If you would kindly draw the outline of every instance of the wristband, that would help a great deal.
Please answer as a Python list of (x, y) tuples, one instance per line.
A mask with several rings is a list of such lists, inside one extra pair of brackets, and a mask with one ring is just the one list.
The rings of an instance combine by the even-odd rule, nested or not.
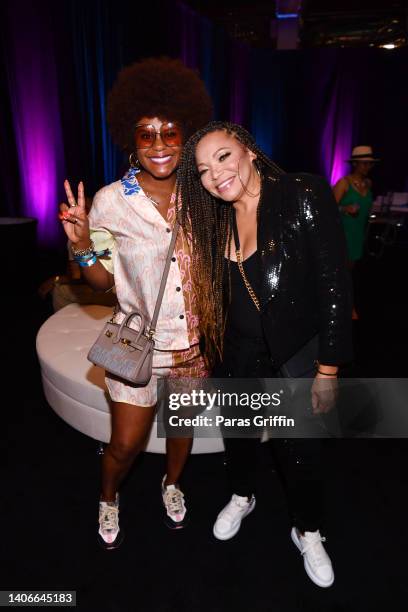
[(325, 376), (332, 377), (337, 377), (337, 373), (331, 373), (333, 374), (323, 372), (319, 369), (317, 369), (317, 373), (318, 373)]
[(95, 254), (93, 253), (89, 253), (91, 254), (80, 256), (74, 256), (74, 261), (79, 264), (84, 263), (85, 263), (95, 257)]
[(97, 257), (94, 255), (93, 255), (89, 258), (81, 258), (78, 262), (80, 266), (81, 267), (89, 267), (93, 265), (97, 262)]
[(321, 365), (318, 360), (315, 360), (314, 364), (317, 372), (318, 373), (325, 376), (333, 377), (337, 377), (338, 373), (338, 369), (337, 372), (333, 373), (324, 372), (320, 370), (320, 365)]
[(105, 249), (100, 251), (93, 251), (85, 254), (79, 255), (74, 255), (74, 261), (80, 265), (80, 267), (90, 267), (96, 263), (98, 257), (107, 256), (111, 254), (111, 249)]
[(99, 251), (94, 251), (94, 253), (97, 257), (101, 257), (111, 255), (111, 250), (109, 248)]

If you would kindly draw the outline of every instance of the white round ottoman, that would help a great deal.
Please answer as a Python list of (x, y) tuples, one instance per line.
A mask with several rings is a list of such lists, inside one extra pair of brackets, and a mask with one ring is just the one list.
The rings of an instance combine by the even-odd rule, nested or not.
[[(104, 379), (104, 370), (94, 365), (87, 360), (88, 351), (112, 313), (112, 308), (94, 305), (83, 306), (76, 304), (70, 304), (52, 315), (41, 327), (37, 336), (37, 352), (41, 368), (43, 386), (45, 395), (49, 404), (60, 417), (74, 428), (99, 441), (109, 442), (111, 432), (109, 398)], [(221, 438), (196, 438), (193, 444), (192, 453), (207, 453), (223, 451), (223, 444)], [(146, 448), (148, 452), (165, 453), (165, 440), (156, 437), (156, 427), (154, 423)]]

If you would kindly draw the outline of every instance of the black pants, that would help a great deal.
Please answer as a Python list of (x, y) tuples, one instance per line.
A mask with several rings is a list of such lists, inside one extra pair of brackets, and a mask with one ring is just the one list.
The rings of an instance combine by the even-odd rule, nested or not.
[[(271, 441), (271, 446), (283, 478), (293, 524), (301, 531), (315, 531), (321, 528), (324, 514), (324, 501), (322, 477), (322, 441), (316, 438), (297, 438), (285, 439), (279, 438)], [(257, 450), (260, 440), (256, 438), (231, 438), (225, 437), (224, 441), (226, 457), (227, 475), (231, 494), (250, 497), (256, 489)], [(244, 341), (240, 339), (240, 351), (225, 349), (223, 362), (215, 369), (214, 376), (221, 378), (261, 378), (276, 377), (277, 373), (272, 370), (267, 349), (262, 341)]]
[[(317, 439), (310, 439), (294, 438), (292, 439), (278, 439), (271, 442), (274, 455), (284, 479), (284, 485), (287, 493), (290, 511), (293, 523), (301, 532), (308, 531), (315, 531), (322, 527), (323, 513), (323, 491), (321, 475), (321, 441)], [(260, 443), (259, 439), (243, 438), (224, 438), (226, 458), (227, 475), (231, 494), (250, 497), (256, 490), (257, 447)]]

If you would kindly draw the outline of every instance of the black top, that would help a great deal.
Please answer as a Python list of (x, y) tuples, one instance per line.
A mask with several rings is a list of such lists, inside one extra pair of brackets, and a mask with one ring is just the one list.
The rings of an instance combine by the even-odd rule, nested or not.
[[(253, 339), (254, 338), (262, 338), (263, 334), (260, 314), (250, 296), (236, 262), (230, 260), (231, 288), (231, 302), (228, 308), (227, 319), (225, 333), (225, 342), (239, 338)], [(242, 263), (247, 278), (257, 296), (259, 293), (261, 280), (260, 267), (258, 252), (256, 251)], [(228, 270), (226, 265), (226, 271), (224, 281), (228, 287)]]
[[(215, 369), (215, 375), (219, 377), (231, 376), (245, 378), (254, 376), (269, 377), (273, 375), (270, 360), (270, 354), (263, 331), (261, 316), (250, 296), (236, 262), (230, 261), (231, 287), (231, 301), (228, 307), (224, 341), (223, 361)], [(242, 263), (246, 276), (257, 296), (259, 291), (261, 282), (260, 261), (259, 255), (256, 251)], [(227, 260), (225, 260), (224, 285), (226, 294), (228, 294), (228, 273)]]

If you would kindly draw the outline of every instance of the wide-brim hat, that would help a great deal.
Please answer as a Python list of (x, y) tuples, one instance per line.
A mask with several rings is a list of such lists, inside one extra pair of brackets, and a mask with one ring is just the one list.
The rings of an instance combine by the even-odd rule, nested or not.
[(379, 162), (380, 159), (374, 157), (372, 147), (368, 146), (357, 146), (353, 148), (351, 157), (346, 161), (350, 162), (355, 161), (364, 161)]

